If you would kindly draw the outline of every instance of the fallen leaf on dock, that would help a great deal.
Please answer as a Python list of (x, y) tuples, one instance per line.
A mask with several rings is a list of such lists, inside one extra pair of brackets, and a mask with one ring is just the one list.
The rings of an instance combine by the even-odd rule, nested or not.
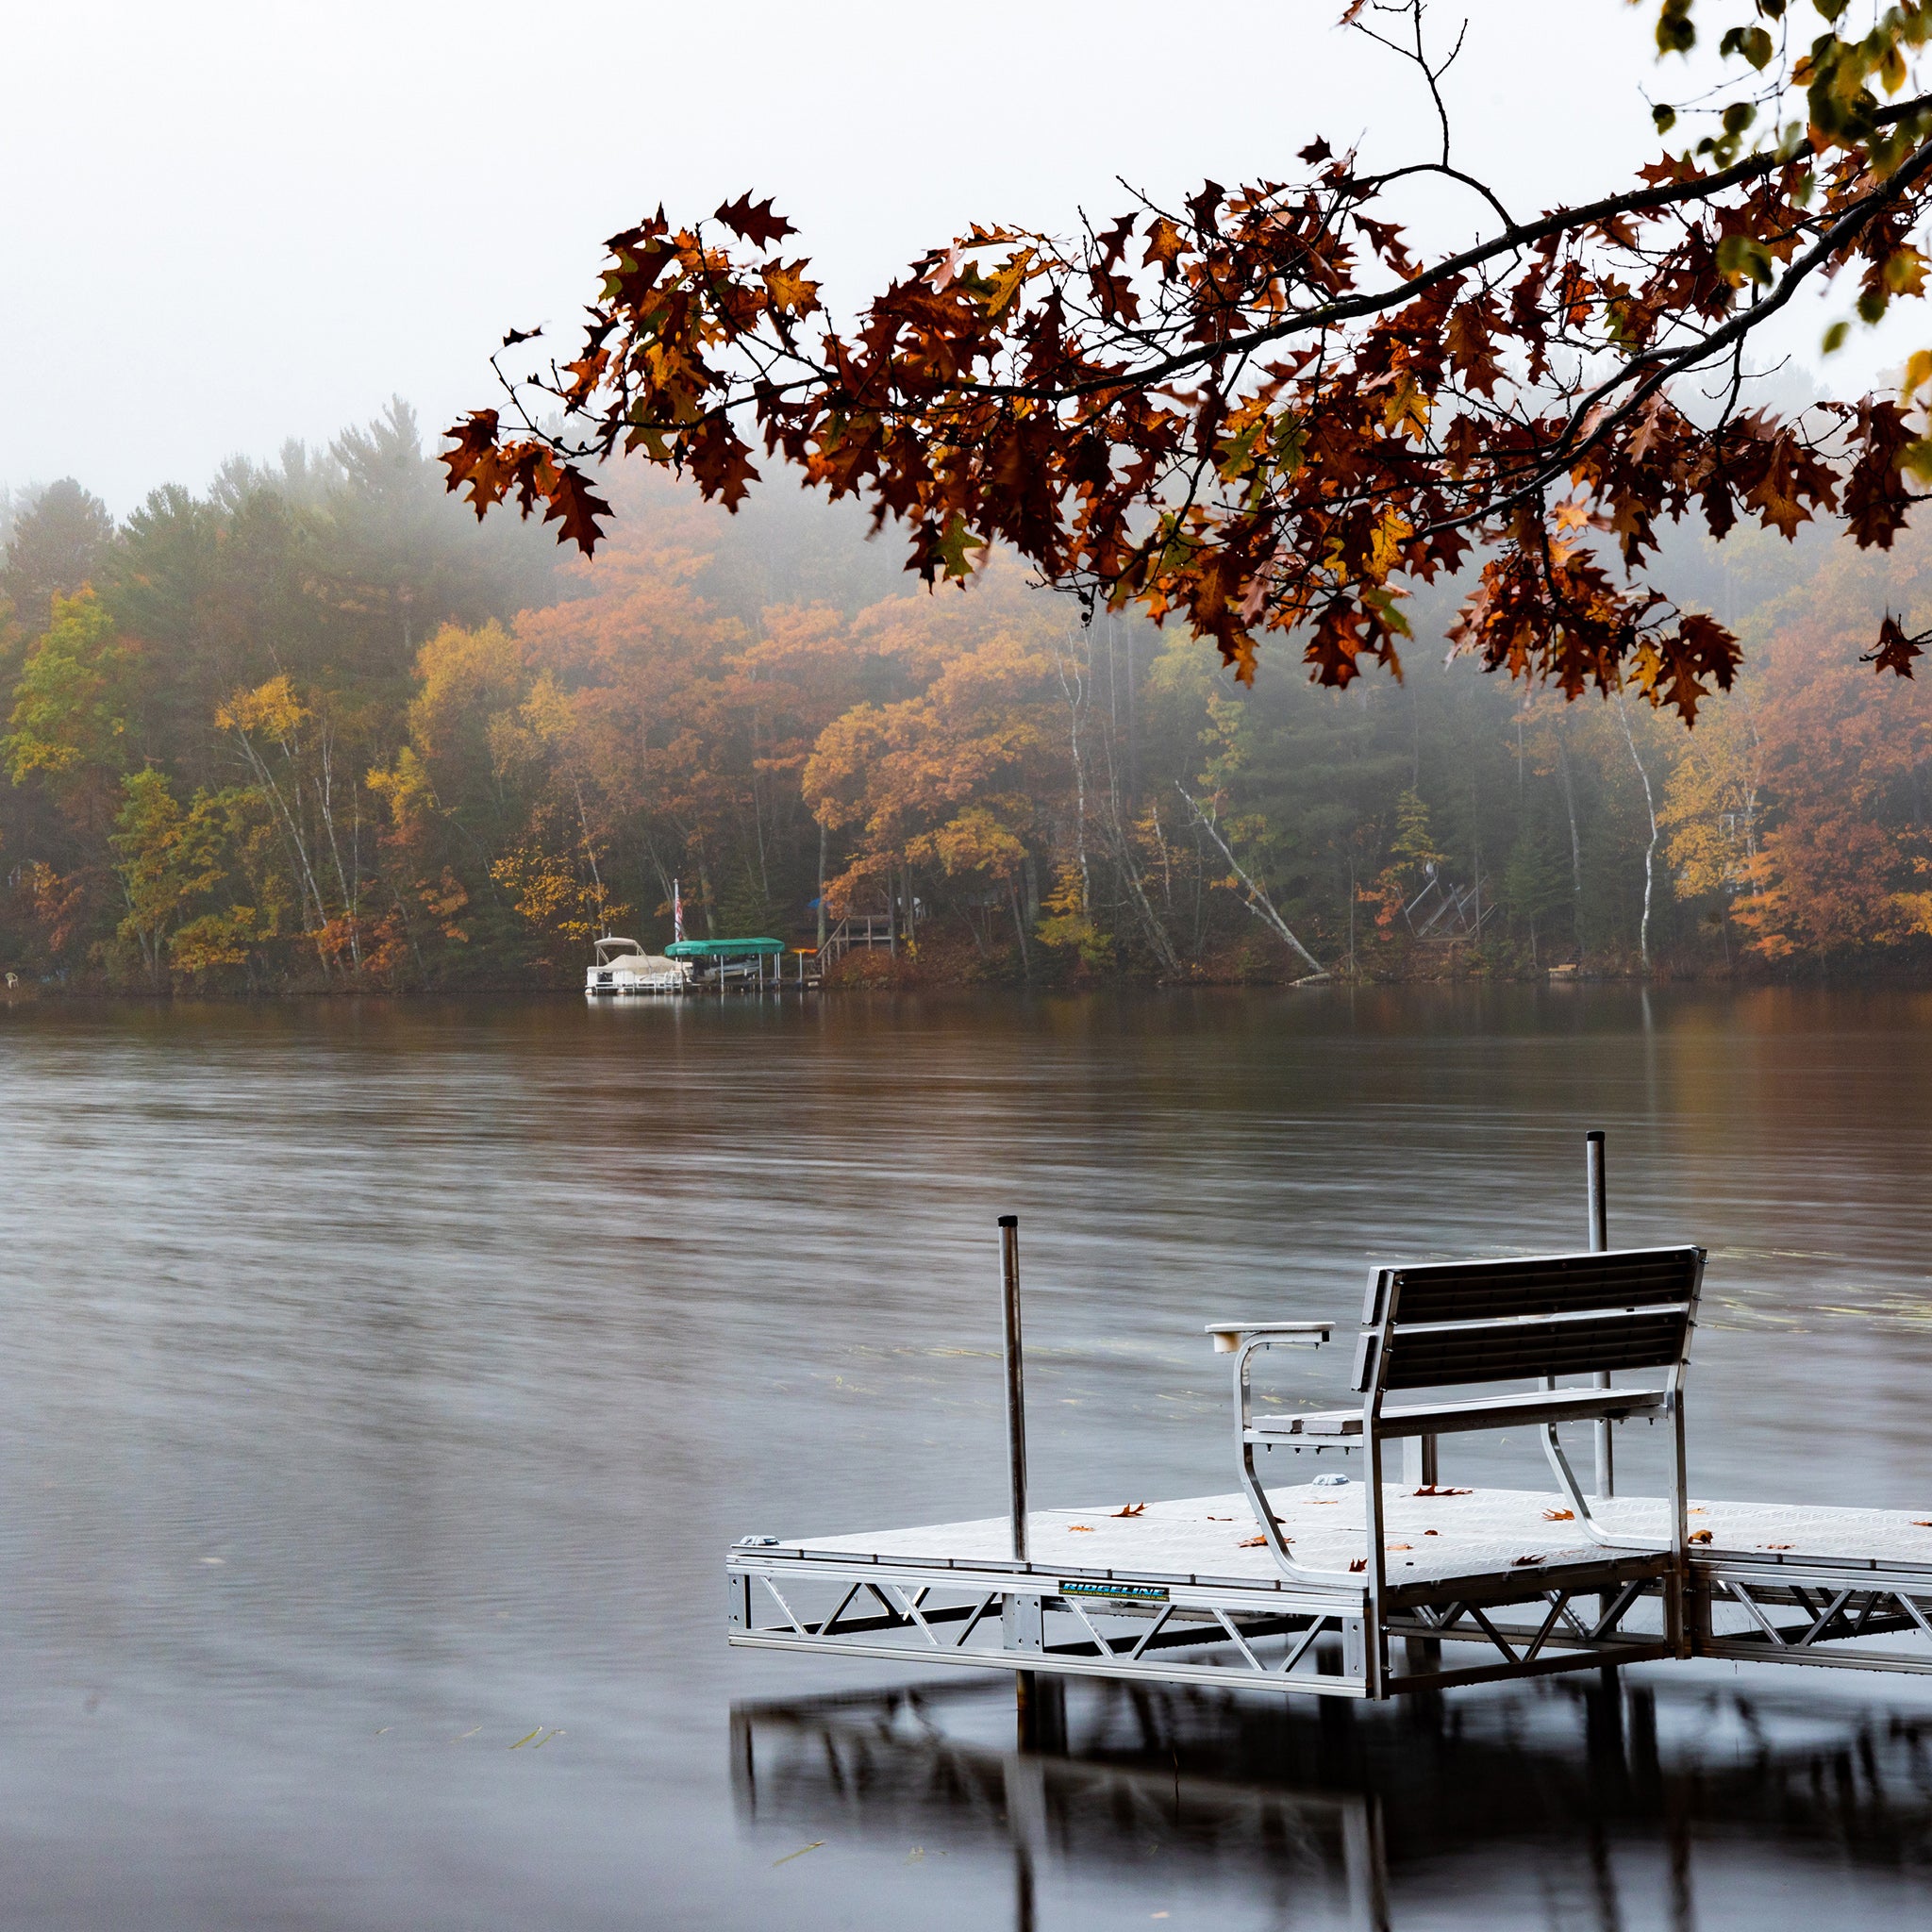
[(1068, 1525), (1069, 1533), (1093, 1533), (1093, 1526), (1076, 1524)]
[(1470, 1489), (1433, 1485), (1426, 1485), (1416, 1490), (1411, 1493), (1418, 1497), (1432, 1497), (1464, 1495), (1474, 1493)]
[(1914, 1520), (1913, 1526), (1919, 1526), (1932, 1528), (1932, 1521), (1925, 1521)]
[(1265, 1539), (1259, 1535), (1241, 1541), (1237, 1546), (1242, 1549), (1263, 1547), (1265, 1546)]
[(1441, 1535), (1439, 1531), (1434, 1529), (1427, 1529), (1423, 1532), (1423, 1535), (1432, 1537)]
[(1544, 1559), (1540, 1554), (1531, 1554), (1520, 1557), (1513, 1560), (1512, 1567), (1523, 1567), (1538, 1565)]
[(1112, 1514), (1118, 1518), (1135, 1518), (1143, 1514), (1147, 1504), (1143, 1502), (1126, 1506)]
[(1387, 1545), (1387, 1548), (1392, 1552), (1407, 1551), (1411, 1550), (1413, 1546), (1408, 1544), (1394, 1543)]
[(1795, 1547), (1789, 1543), (1772, 1543), (1762, 1546), (1768, 1550), (1780, 1551), (1788, 1551)]
[(1708, 1528), (1691, 1532), (1687, 1540), (1691, 1543), (1707, 1544), (1713, 1541), (1713, 1534)]
[(1350, 1573), (1358, 1573), (1365, 1572), (1368, 1566), (1366, 1557), (1351, 1560), (1349, 1567)]
[(1574, 1520), (1574, 1512), (1568, 1509), (1545, 1509), (1542, 1513), (1544, 1521), (1570, 1521)]
[(1231, 1522), (1237, 1519), (1231, 1516), (1210, 1516), (1205, 1519), (1211, 1522)]

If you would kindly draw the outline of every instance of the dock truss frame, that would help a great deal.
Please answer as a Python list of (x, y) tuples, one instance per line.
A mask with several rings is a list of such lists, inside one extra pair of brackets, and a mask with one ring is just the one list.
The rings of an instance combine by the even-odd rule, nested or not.
[[(1671, 1558), (1655, 1553), (1630, 1553), (1536, 1574), (1520, 1570), (1388, 1591), (1378, 1621), (1364, 1589), (1325, 1591), (1214, 1579), (1041, 1573), (1037, 1566), (910, 1561), (793, 1553), (748, 1540), (727, 1557), (728, 1641), (739, 1647), (808, 1651), (884, 1660), (1366, 1698), (1657, 1659), (1683, 1653)], [(1474, 1660), (1445, 1665), (1442, 1653), (1451, 1646)]]
[[(1714, 1551), (1692, 1557), (1691, 1643), (1695, 1655), (1782, 1664), (1932, 1674), (1932, 1568), (1871, 1559), (1791, 1558), (1768, 1562), (1752, 1555)], [(1902, 1636), (1924, 1641), (1924, 1648), (1903, 1651), (1888, 1641)]]
[(1377, 1626), (1366, 1593), (1194, 1578), (1042, 1573), (1037, 1566), (926, 1562), (802, 1553), (745, 1541), (727, 1557), (728, 1641), (740, 1647), (807, 1651), (888, 1661), (1370, 1698), (1685, 1656), (1932, 1675), (1932, 1566), (1699, 1550), (1692, 1557), (1684, 1617), (1675, 1632), (1669, 1559), (1651, 1554), (1525, 1574), (1521, 1571), (1390, 1591)]

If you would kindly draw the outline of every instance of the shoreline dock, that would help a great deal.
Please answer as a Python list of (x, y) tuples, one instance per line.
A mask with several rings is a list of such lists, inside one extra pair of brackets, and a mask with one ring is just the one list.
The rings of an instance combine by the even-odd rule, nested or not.
[[(808, 1538), (747, 1538), (728, 1554), (731, 1644), (933, 1664), (1231, 1686), (1345, 1697), (1374, 1695), (1361, 1664), (1363, 1499), (1359, 1483), (1271, 1488), (1268, 1493), (1302, 1564), (1333, 1579), (1332, 1589), (1304, 1587), (1278, 1575), (1241, 1493), (1029, 1513), (1030, 1561), (1011, 1559), (1008, 1518)], [(1424, 1493), (1385, 1486), (1386, 1634), (1412, 1646), (1471, 1645), (1480, 1659), (1467, 1667), (1390, 1671), (1383, 1695), (1685, 1655), (1932, 1674), (1932, 1523), (1902, 1511), (1696, 1500), (1689, 1592), (1688, 1644), (1680, 1654), (1663, 1628), (1664, 1556), (1630, 1548), (1607, 1606), (1602, 1600), (1606, 1552), (1574, 1534), (1546, 1492), (1476, 1488)], [(1638, 1541), (1665, 1532), (1666, 1500), (1624, 1495), (1600, 1504), (1604, 1525)], [(1458, 1596), (1441, 1604), (1441, 1580), (1455, 1579)]]

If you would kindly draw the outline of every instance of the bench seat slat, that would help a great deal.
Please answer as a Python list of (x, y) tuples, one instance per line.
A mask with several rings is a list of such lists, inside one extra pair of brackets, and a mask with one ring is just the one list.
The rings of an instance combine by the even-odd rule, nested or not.
[[(1507, 1426), (1638, 1415), (1661, 1411), (1669, 1399), (1664, 1391), (1578, 1389), (1483, 1397), (1382, 1409), (1378, 1433), (1386, 1438), (1453, 1433)], [(1249, 1433), (1254, 1439), (1335, 1440), (1361, 1435), (1363, 1417), (1359, 1408), (1254, 1417)]]

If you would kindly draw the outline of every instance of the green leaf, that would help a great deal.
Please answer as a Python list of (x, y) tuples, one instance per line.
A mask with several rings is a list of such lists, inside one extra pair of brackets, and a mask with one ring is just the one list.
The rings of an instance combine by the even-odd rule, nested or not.
[(1657, 131), (1660, 134), (1667, 134), (1675, 124), (1677, 117), (1674, 109), (1667, 105), (1657, 105), (1653, 107), (1653, 119)]
[(1299, 472), (1305, 459), (1307, 438), (1305, 420), (1294, 411), (1284, 411), (1277, 424), (1272, 444), (1274, 462), (1284, 477), (1291, 477)]
[(1755, 237), (1746, 234), (1735, 233), (1723, 238), (1717, 252), (1717, 260), (1720, 273), (1735, 283), (1748, 280), (1760, 285), (1770, 284), (1774, 273), (1774, 262), (1766, 246)]
[(1850, 323), (1840, 320), (1830, 325), (1824, 333), (1822, 343), (1822, 352), (1826, 355), (1834, 354), (1842, 346), (1850, 332)]
[(974, 536), (961, 514), (955, 510), (947, 519), (936, 551), (943, 562), (944, 574), (948, 579), (962, 581), (971, 576), (974, 567), (969, 551), (988, 549), (986, 540)]
[(1656, 42), (1660, 54), (1678, 53), (1687, 54), (1695, 43), (1696, 30), (1690, 17), (1692, 0), (1663, 0), (1656, 31)]

